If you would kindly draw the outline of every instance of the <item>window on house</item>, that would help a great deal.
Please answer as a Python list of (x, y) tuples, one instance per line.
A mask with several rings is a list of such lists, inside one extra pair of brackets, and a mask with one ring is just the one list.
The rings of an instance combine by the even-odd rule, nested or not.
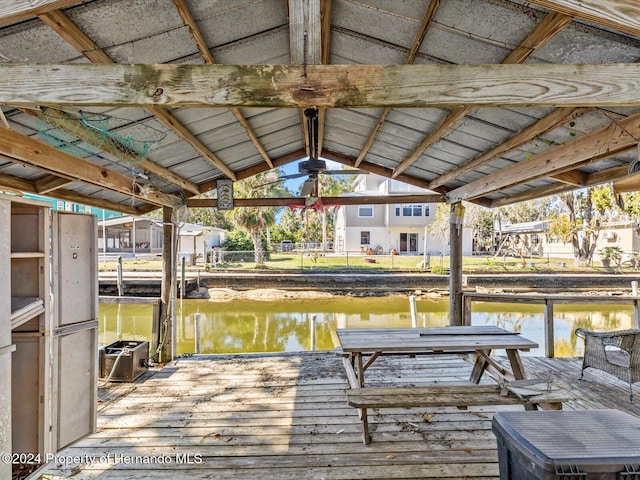
[(430, 213), (430, 209), (428, 204), (424, 205), (424, 216), (427, 217), (428, 217)]
[(370, 243), (370, 232), (368, 231), (362, 231), (360, 232), (361, 238), (360, 244), (363, 245), (369, 245)]
[[(408, 204), (400, 206), (396, 206), (396, 216), (412, 216), (416, 217), (423, 216), (423, 206), (420, 204)], [(425, 205), (424, 209), (425, 213), (425, 216), (428, 216), (428, 206)]]
[(373, 206), (371, 205), (360, 205), (358, 208), (358, 216), (361, 217), (373, 217)]

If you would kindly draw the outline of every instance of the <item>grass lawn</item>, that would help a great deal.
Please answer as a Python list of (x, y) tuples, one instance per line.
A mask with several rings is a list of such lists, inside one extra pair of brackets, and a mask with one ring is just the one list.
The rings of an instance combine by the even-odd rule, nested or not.
[[(429, 268), (422, 268), (423, 256), (393, 255), (376, 255), (346, 254), (298, 253), (292, 252), (271, 254), (264, 267), (257, 269), (250, 254), (245, 253), (241, 259), (233, 252), (229, 252), (224, 255), (223, 261), (214, 266), (200, 263), (196, 266), (186, 266), (188, 271), (268, 270), (315, 271), (358, 270), (401, 272), (427, 272), (444, 274), (448, 272), (449, 256), (432, 256), (429, 260)], [(524, 264), (519, 257), (465, 256), (463, 260), (463, 272), (468, 273), (547, 273), (551, 272), (564, 273), (595, 273), (638, 272), (626, 262), (621, 266), (606, 268), (596, 265), (575, 266), (572, 260), (557, 258), (527, 258)], [(123, 270), (128, 271), (150, 271), (161, 270), (162, 264), (160, 259), (147, 260), (123, 258)], [(116, 271), (117, 261), (99, 262), (99, 271)]]

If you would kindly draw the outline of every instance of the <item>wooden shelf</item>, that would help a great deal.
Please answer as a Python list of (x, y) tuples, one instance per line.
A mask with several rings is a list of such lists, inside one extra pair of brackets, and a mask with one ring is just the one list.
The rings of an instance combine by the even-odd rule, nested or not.
[(16, 328), (37, 316), (45, 312), (44, 301), (38, 297), (11, 297), (11, 326), (12, 330)]
[(11, 254), (11, 258), (44, 258), (45, 253), (41, 252), (12, 252)]

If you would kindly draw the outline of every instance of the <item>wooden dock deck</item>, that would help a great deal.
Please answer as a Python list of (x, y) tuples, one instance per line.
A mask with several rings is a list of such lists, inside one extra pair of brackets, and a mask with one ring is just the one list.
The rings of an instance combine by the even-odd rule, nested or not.
[[(200, 356), (179, 359), (161, 370), (146, 374), (143, 381), (118, 386), (101, 402), (97, 432), (58, 454), (57, 460), (39, 472), (39, 478), (50, 480), (69, 479), (129, 480), (145, 478), (162, 479), (408, 479), (412, 478), (499, 479), (495, 436), (490, 429), (493, 412), (517, 409), (522, 407), (473, 407), (466, 411), (449, 408), (426, 409), (422, 408), (371, 410), (370, 418), (373, 441), (369, 446), (363, 444), (357, 411), (346, 404), (347, 381), (341, 360), (331, 352), (308, 352), (299, 354), (285, 354), (222, 356)], [(556, 382), (568, 389), (574, 399), (565, 405), (565, 409), (618, 408), (640, 417), (640, 405), (628, 403), (628, 386), (612, 377), (588, 369), (584, 381), (579, 381), (580, 359), (523, 357), (529, 377), (552, 373)], [(402, 382), (415, 385), (433, 381), (467, 380), (471, 367), (457, 356), (390, 357), (379, 360), (368, 370), (368, 383), (380, 385)]]

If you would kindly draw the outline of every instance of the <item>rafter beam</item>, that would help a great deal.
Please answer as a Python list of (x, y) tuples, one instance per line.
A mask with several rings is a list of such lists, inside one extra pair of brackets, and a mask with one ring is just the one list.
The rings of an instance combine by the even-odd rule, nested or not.
[(549, 177), (564, 184), (572, 185), (576, 187), (580, 187), (585, 186), (587, 181), (588, 175), (584, 173), (577, 170), (572, 170), (564, 172), (555, 174)]
[[(524, 63), (529, 56), (542, 46), (558, 32), (571, 22), (571, 17), (555, 13), (551, 13), (544, 18), (532, 31), (501, 63), (505, 65)], [(412, 164), (421, 156), (423, 152), (442, 138), (471, 111), (470, 107), (469, 106), (454, 108), (440, 124), (422, 140), (418, 146), (394, 169), (394, 178)]]
[(537, 5), (558, 12), (610, 28), (636, 37), (640, 37), (640, 3), (634, 0), (527, 0), (532, 4)]
[(53, 147), (5, 128), (0, 128), (0, 153), (8, 158), (31, 166), (49, 173), (58, 173), (62, 176), (91, 184), (159, 205), (174, 206), (180, 203), (180, 198), (155, 190), (145, 190), (130, 178), (113, 171), (66, 153)]
[[(308, 65), (317, 65), (322, 63), (321, 9), (320, 0), (288, 0), (290, 56), (291, 64), (303, 67), (302, 74), (306, 79)], [(307, 121), (301, 108), (299, 117), (307, 155), (311, 155), (310, 148), (310, 137), (307, 126)]]
[[(73, 22), (63, 13), (59, 11), (51, 11), (39, 16), (40, 19), (93, 63), (98, 64), (109, 64), (114, 65), (114, 61), (89, 37)], [(201, 155), (214, 166), (231, 179), (235, 179), (233, 172), (212, 152), (193, 135), (172, 115), (166, 110), (153, 106), (147, 106), (148, 110), (153, 114), (166, 126), (171, 129), (188, 143)], [(189, 186), (188, 190), (192, 191), (193, 186)]]
[[(274, 169), (301, 159), (306, 156), (305, 150), (298, 150), (277, 158), (273, 159)], [(269, 170), (268, 166), (261, 163), (237, 172), (236, 175), (238, 181), (251, 177)], [(200, 184), (201, 191), (202, 193), (217, 189), (217, 178)]]
[(34, 181), (35, 191), (39, 194), (44, 194), (52, 192), (54, 190), (58, 189), (71, 183), (74, 181), (69, 179), (60, 177), (55, 175), (50, 174)]
[[(173, 0), (175, 7), (193, 39), (202, 57), (207, 64), (216, 64), (215, 60), (210, 50), (187, 5), (185, 0)], [(238, 121), (243, 127), (249, 136), (252, 142), (260, 154), (268, 165), (273, 168), (270, 157), (257, 137), (255, 133), (239, 108), (235, 107), (230, 109)]]
[(86, 0), (4, 0), (0, 2), (0, 25), (4, 25), (23, 21), (46, 12), (71, 6), (83, 3)]
[(614, 182), (614, 191), (619, 193), (622, 192), (634, 192), (640, 190), (640, 172), (636, 172), (636, 173), (626, 176)]
[[(416, 56), (437, 11), (440, 5), (440, 0), (432, 0), (428, 6), (407, 58), (406, 64), (413, 64)], [(358, 167), (363, 160), (370, 149), (380, 129), (386, 120), (392, 109), (387, 106), (382, 112), (359, 154), (357, 158), (354, 166)]]
[(24, 109), (23, 112), (38, 117), (44, 122), (55, 122), (55, 127), (74, 137), (109, 153), (124, 161), (143, 169), (169, 182), (195, 194), (200, 194), (199, 187), (195, 184), (174, 173), (170, 170), (155, 163), (113, 138), (107, 141), (95, 130), (86, 128), (80, 123), (78, 118), (64, 111), (45, 107), (39, 110)]
[[(329, 63), (331, 31), (331, 16), (332, 0), (320, 0), (321, 38), (321, 64), (325, 65)], [(324, 137), (326, 117), (326, 107), (320, 107), (318, 114), (318, 152), (321, 156), (324, 144)]]
[(625, 178), (628, 174), (628, 165), (624, 165), (585, 175), (585, 181), (583, 185), (579, 186), (563, 183), (559, 183), (540, 187), (532, 189), (513, 195), (506, 196), (498, 199), (492, 200), (489, 205), (489, 208), (493, 208), (512, 204), (520, 202), (533, 200), (574, 190), (577, 188), (581, 188), (598, 185), (609, 182), (613, 182)]
[(566, 107), (555, 110), (546, 116), (520, 131), (505, 141), (486, 151), (469, 161), (432, 180), (429, 184), (429, 188), (435, 188), (491, 162), (507, 152), (516, 148), (530, 141), (536, 137), (563, 124), (584, 113), (584, 109), (575, 109)]
[(528, 160), (517, 163), (451, 191), (447, 195), (449, 202), (455, 202), (480, 197), (492, 192), (525, 182), (560, 173), (573, 169), (580, 165), (621, 153), (637, 145), (640, 134), (640, 114), (636, 114), (591, 133), (539, 154)]
[[(440, 203), (444, 202), (444, 196), (436, 194), (426, 194), (422, 195), (373, 196), (351, 197), (317, 197), (326, 205), (332, 204), (349, 205), (374, 204), (383, 204), (422, 203)], [(234, 199), (234, 207), (255, 207), (259, 206), (268, 207), (281, 207), (291, 205), (305, 205), (307, 197), (294, 197), (292, 198), (247, 198), (249, 199), (237, 198)], [(217, 207), (217, 199), (190, 199), (187, 203), (187, 207), (198, 208), (212, 208)]]
[(208, 161), (230, 179), (236, 181), (235, 173), (210, 150), (185, 126), (178, 120), (166, 109), (159, 107), (146, 107), (158, 120), (192, 146), (196, 151), (199, 154)]
[(53, 105), (64, 106), (80, 106), (97, 105), (155, 107), (241, 106), (254, 107), (303, 107), (322, 106), (338, 108), (373, 107), (448, 107), (464, 104), (479, 106), (640, 106), (640, 64), (622, 64), (426, 65), (310, 65), (306, 67), (293, 65), (166, 65), (0, 64), (0, 103), (21, 106)]
[[(109, 210), (132, 214), (138, 214), (138, 210), (133, 207), (86, 195), (63, 189), (58, 189), (47, 194), (47, 196), (58, 199)], [(0, 191), (3, 188), (8, 188), (12, 190), (18, 190), (25, 193), (38, 194), (43, 194), (38, 189), (37, 184), (44, 179), (39, 179), (34, 182), (17, 177), (5, 174), (0, 174)], [(49, 176), (56, 178), (61, 177)]]

